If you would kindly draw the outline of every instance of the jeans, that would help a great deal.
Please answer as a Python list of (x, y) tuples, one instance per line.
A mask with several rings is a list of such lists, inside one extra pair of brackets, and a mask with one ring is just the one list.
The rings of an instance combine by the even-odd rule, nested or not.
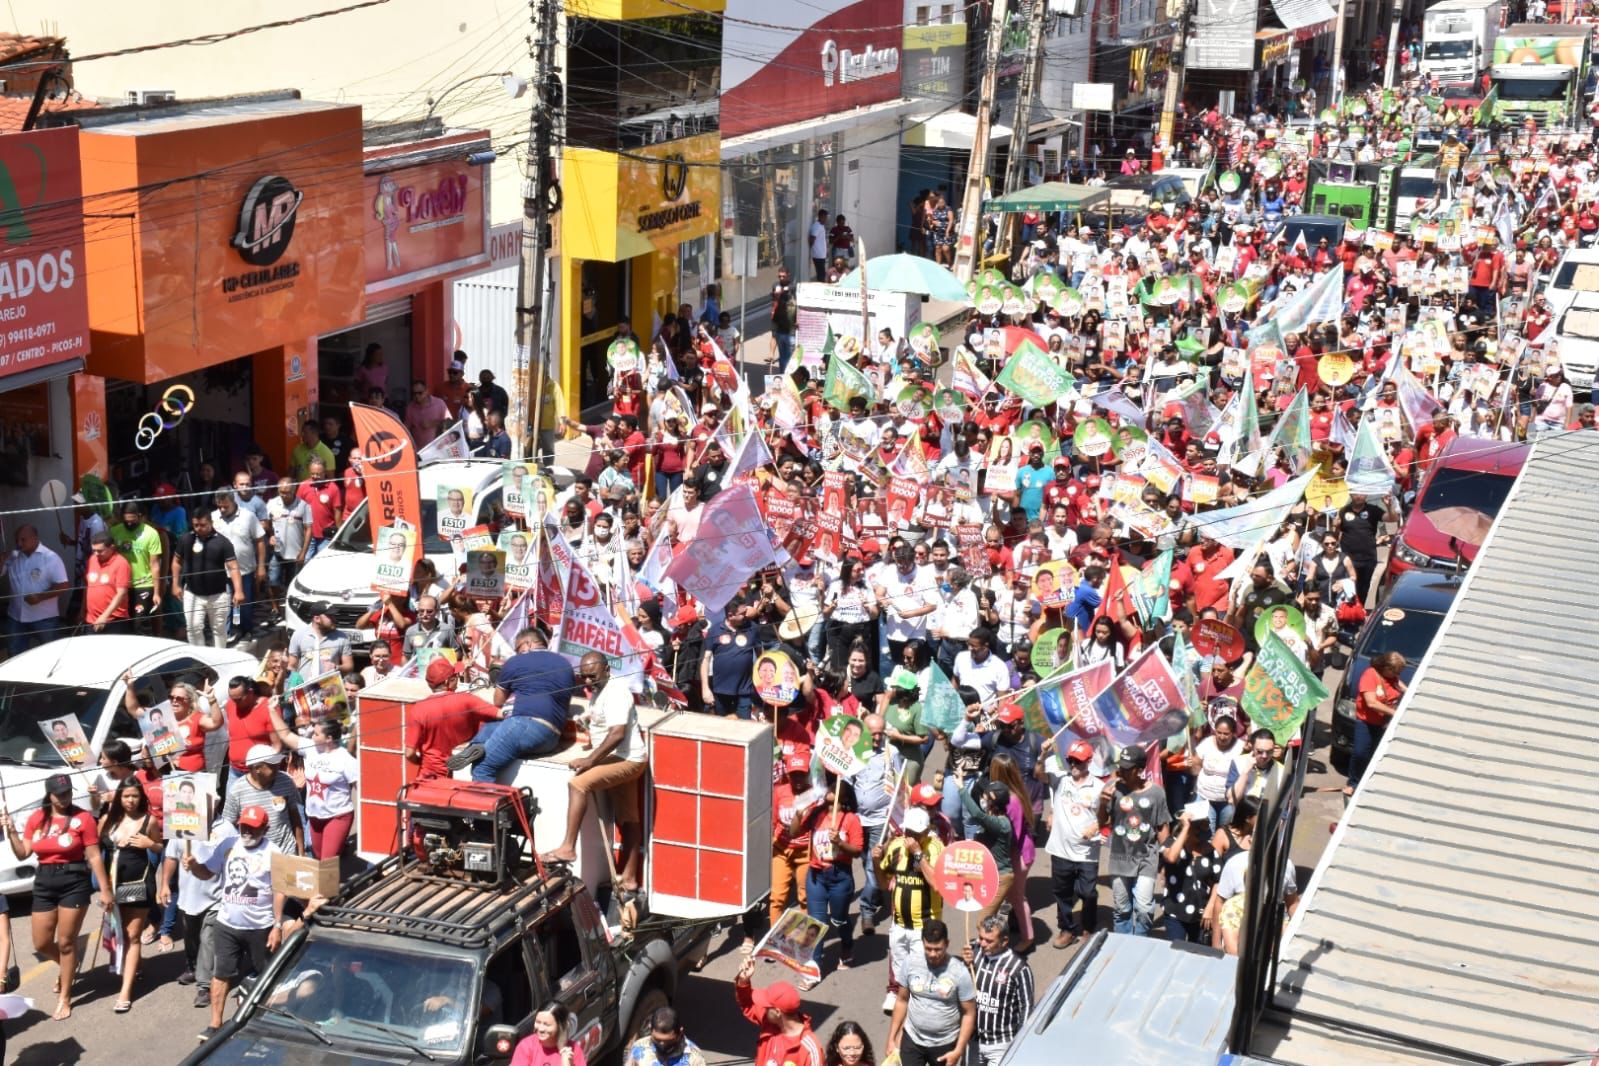
[(24, 622), (13, 618), (9, 619), (9, 629), (8, 646), (10, 655), (14, 656), (39, 645), (51, 638), (53, 631), (62, 625), (58, 616), (29, 622)]
[(1111, 882), (1114, 917), (1113, 930), (1118, 933), (1127, 933), (1140, 936), (1148, 935), (1154, 920), (1154, 899), (1155, 877), (1151, 875), (1134, 876), (1113, 876)]
[(787, 366), (792, 357), (795, 344), (795, 334), (774, 331), (773, 336), (777, 346), (778, 352), (777, 373), (782, 374), (786, 372)]
[(975, 833), (975, 826), (966, 825), (965, 813), (960, 795), (962, 791), (970, 792), (972, 782), (962, 784), (952, 770), (945, 773), (940, 810), (948, 820), (957, 838), (971, 838)]
[(908, 961), (912, 956), (912, 952), (920, 953), (923, 949), (920, 929), (907, 929), (896, 924), (891, 929), (889, 935), (889, 943), (891, 966), (889, 981), (890, 990), (898, 989), (898, 977), (906, 972)]
[(1212, 835), (1220, 827), (1230, 825), (1233, 819), (1235, 810), (1234, 805), (1225, 801), (1208, 801), (1210, 808), (1209, 824)]
[(1354, 733), (1351, 752), (1348, 762), (1348, 777), (1347, 782), (1350, 787), (1358, 786), (1370, 762), (1376, 748), (1385, 733), (1386, 726), (1373, 726), (1357, 718), (1354, 724)]
[(1163, 776), (1164, 785), (1169, 811), (1179, 813), (1194, 797), (1194, 776), (1191, 772), (1166, 769)]
[(715, 703), (715, 713), (725, 716), (734, 715), (741, 719), (752, 719), (751, 711), (753, 700), (753, 696), (749, 694), (725, 694), (713, 692)]
[(882, 893), (871, 868), (871, 852), (874, 847), (885, 839), (886, 823), (874, 826), (863, 826), (864, 851), (861, 857), (865, 876), (865, 882), (860, 895), (859, 907), (863, 921), (870, 919), (875, 923), (876, 914), (882, 904)]
[(185, 588), (183, 595), (183, 606), (188, 642), (193, 645), (202, 645), (206, 643), (206, 630), (209, 625), (211, 635), (210, 645), (217, 648), (225, 648), (227, 644), (227, 631), (231, 610), (231, 594), (226, 590), (213, 595), (198, 595)]
[(936, 661), (946, 676), (953, 676), (953, 663), (960, 651), (966, 650), (967, 641), (963, 639), (940, 638), (937, 647)]
[(543, 719), (514, 715), (503, 720), (483, 724), (472, 742), (483, 746), (486, 755), (472, 768), (471, 779), (477, 782), (495, 782), (504, 768), (517, 761), (551, 753), (559, 746), (561, 731)]
[[(835, 865), (824, 869), (808, 868), (806, 881), (807, 893), (807, 912), (811, 918), (827, 922), (840, 939), (841, 958), (850, 959), (853, 950), (854, 926), (849, 912), (850, 902), (854, 894), (854, 881), (850, 865)], [(826, 939), (825, 935), (817, 946), (818, 954)]]
[(1164, 917), (1164, 925), (1167, 938), (1173, 942), (1189, 942), (1201, 944), (1206, 943), (1200, 921), (1186, 921), (1179, 919), (1175, 914), (1167, 913)]
[[(1072, 860), (1050, 855), (1052, 890), (1057, 904), (1056, 923), (1058, 931), (1076, 934), (1095, 932), (1098, 926), (1097, 895), (1098, 860)], [(1074, 908), (1080, 902), (1082, 906), (1080, 919), (1074, 915)]]
[(236, 627), (229, 622), (229, 636), (242, 636), (253, 631), (254, 625), (255, 573), (254, 568), (248, 569), (241, 565), (241, 583), (244, 601), (239, 607), (239, 623)]
[(669, 474), (657, 472), (655, 476), (655, 490), (658, 499), (665, 500), (682, 484), (683, 478), (682, 472)]

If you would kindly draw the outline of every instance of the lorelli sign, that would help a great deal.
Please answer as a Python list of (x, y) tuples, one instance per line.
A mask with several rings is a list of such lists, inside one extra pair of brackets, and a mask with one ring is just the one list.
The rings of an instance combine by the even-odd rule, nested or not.
[(896, 74), (899, 70), (900, 51), (897, 47), (877, 48), (868, 42), (859, 53), (846, 49), (840, 49), (836, 41), (829, 39), (823, 43), (821, 50), (821, 66), (824, 85), (828, 87)]

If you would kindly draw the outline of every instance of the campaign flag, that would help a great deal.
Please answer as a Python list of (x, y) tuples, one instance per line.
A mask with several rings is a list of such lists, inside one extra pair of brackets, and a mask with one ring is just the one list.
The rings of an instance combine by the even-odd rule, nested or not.
[(745, 433), (739, 444), (728, 469), (725, 481), (730, 483), (745, 475), (753, 474), (757, 470), (774, 461), (765, 438), (764, 432), (754, 425), (752, 419), (750, 431)]
[[(422, 527), (422, 500), (419, 484), (417, 455), (412, 438), (401, 420), (387, 408), (350, 403), (358, 451), (362, 459), (369, 511), (367, 522), (377, 549), (382, 531), (397, 527), (420, 531)], [(421, 536), (416, 536), (410, 545), (412, 563), (421, 555)]]
[(532, 607), (535, 589), (529, 588), (520, 596), (497, 628), (498, 635), (514, 648), (516, 635), (532, 624)]
[(575, 559), (566, 538), (553, 523), (546, 523), (542, 528), (535, 602), (536, 616), (553, 630), (560, 625), (563, 609), (562, 602), (570, 570)]
[(1236, 550), (1249, 549), (1263, 542), (1276, 531), (1291, 511), (1303, 498), (1306, 488), (1317, 473), (1310, 470), (1278, 488), (1229, 508), (1206, 512), (1195, 521), (1204, 535)]
[(1203, 705), (1199, 693), (1200, 675), (1202, 667), (1202, 659), (1180, 631), (1174, 631), (1171, 663), (1188, 710), (1190, 726), (1196, 728), (1206, 725)]
[(631, 649), (623, 633), (623, 627), (605, 600), (603, 589), (580, 559), (573, 557), (568, 573), (560, 625), (554, 650), (575, 665), (589, 652), (598, 652), (606, 657), (616, 675), (633, 681), (642, 671), (642, 661)]
[(1369, 497), (1382, 497), (1392, 494), (1395, 483), (1395, 474), (1379, 438), (1374, 419), (1365, 419), (1361, 423), (1350, 453), (1345, 482), (1349, 492)]
[(1298, 473), (1308, 463), (1312, 448), (1309, 421), (1309, 407), (1307, 390), (1301, 387), (1274, 427), (1270, 439), (1270, 450), (1280, 448), (1289, 459), (1291, 467)]
[(1281, 347), (1281, 336), (1299, 332), (1303, 327), (1334, 320), (1341, 314), (1344, 302), (1345, 276), (1342, 262), (1336, 262), (1331, 269), (1322, 274), (1309, 286), (1292, 297), (1278, 309), (1269, 321), (1279, 339), (1275, 342)]
[(660, 599), (663, 618), (668, 619), (677, 612), (676, 585), (665, 574), (674, 556), (665, 524), (658, 534), (636, 576), (637, 581), (653, 592)]
[(1114, 740), (1123, 747), (1130, 743), (1149, 744), (1163, 739), (1188, 726), (1189, 714), (1183, 692), (1176, 676), (1157, 645), (1152, 645), (1139, 655), (1095, 698), (1094, 705)]
[(1356, 431), (1350, 425), (1341, 408), (1335, 408), (1334, 414), (1329, 436), (1329, 440), (1341, 446), (1347, 455), (1354, 447), (1356, 442)]
[(1177, 457), (1157, 440), (1152, 435), (1146, 444), (1145, 454), (1138, 471), (1147, 481), (1165, 494), (1171, 493), (1186, 471)]
[(888, 469), (891, 475), (925, 481), (931, 476), (931, 467), (928, 462), (920, 433), (912, 433)]
[(458, 420), (427, 445), (417, 451), (417, 463), (467, 459), (471, 454), (464, 422)]
[(1090, 397), (1090, 402), (1095, 406), (1118, 415), (1123, 424), (1135, 425), (1141, 428), (1146, 425), (1146, 415), (1136, 402), (1118, 389), (1112, 388), (1096, 394)]
[(1221, 432), (1225, 442), (1221, 457), (1226, 463), (1252, 475), (1261, 473), (1260, 465), (1264, 457), (1259, 425), (1257, 401), (1247, 376), (1245, 382), (1228, 406), (1228, 412), (1223, 415), (1224, 428)]
[(1429, 393), (1404, 364), (1403, 359), (1395, 358), (1388, 364), (1397, 387), (1399, 405), (1411, 428), (1412, 434), (1430, 422), (1434, 412), (1442, 409), (1442, 405)]
[(752, 490), (747, 484), (735, 484), (727, 487), (705, 506), (696, 535), (686, 550), (680, 552), (667, 568), (665, 575), (712, 610), (721, 610), (751, 575), (776, 561), (771, 539)]
[(1197, 436), (1202, 436), (1210, 431), (1220, 418), (1220, 414), (1209, 400), (1207, 391), (1208, 375), (1181, 387), (1169, 395), (1170, 402), (1175, 402), (1182, 409), (1184, 421), (1189, 432)]
[(850, 400), (855, 397), (863, 397), (869, 405), (875, 401), (875, 391), (869, 378), (858, 369), (834, 355), (829, 357), (823, 388), (823, 399), (831, 406), (840, 411), (848, 411)]
[(954, 389), (974, 400), (978, 399), (992, 387), (992, 382), (976, 365), (974, 357), (963, 347), (958, 347), (953, 354), (951, 384)]
[(1106, 583), (1101, 595), (1101, 601), (1090, 624), (1090, 632), (1093, 623), (1102, 617), (1108, 618), (1114, 622), (1137, 618), (1137, 607), (1135, 598), (1129, 588), (1120, 563), (1114, 561), (1109, 565)]
[(1241, 706), (1255, 726), (1270, 729), (1276, 742), (1285, 746), (1299, 730), (1307, 714), (1328, 696), (1328, 691), (1292, 650), (1273, 632), (1268, 631), (1254, 663), (1246, 676)]
[(1146, 566), (1129, 588), (1139, 616), (1148, 628), (1170, 616), (1171, 608), (1169, 595), (1174, 551), (1168, 548)]
[(929, 679), (926, 693), (922, 702), (922, 718), (925, 725), (951, 735), (965, 716), (965, 706), (952, 682), (935, 661), (929, 665)]
[(1040, 407), (1048, 405), (1075, 388), (1074, 378), (1033, 342), (1024, 340), (1017, 348), (994, 381), (1031, 405)]
[(1114, 666), (1109, 660), (1102, 661), (1044, 681), (1023, 692), (1018, 698), (1030, 730), (1044, 737), (1052, 736), (1070, 724), (1071, 732), (1087, 740), (1108, 735), (1107, 727), (1094, 707), (1094, 698), (1114, 680)]

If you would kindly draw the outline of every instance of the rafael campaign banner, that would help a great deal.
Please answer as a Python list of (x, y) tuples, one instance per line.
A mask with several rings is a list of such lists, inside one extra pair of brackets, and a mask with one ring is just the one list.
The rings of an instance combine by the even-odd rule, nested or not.
[[(352, 419), (359, 452), (362, 457), (369, 509), (368, 520), (376, 550), (381, 530), (398, 527), (421, 531), (422, 507), (416, 451), (409, 433), (399, 418), (386, 408), (350, 403)], [(411, 543), (411, 562), (419, 556), (421, 539), (419, 535)]]
[(1188, 721), (1187, 705), (1179, 681), (1157, 646), (1152, 646), (1141, 654), (1095, 698), (1094, 705), (1116, 743), (1123, 746), (1134, 743), (1146, 745), (1161, 740), (1187, 727)]
[(667, 569), (666, 576), (712, 610), (721, 610), (751, 575), (777, 561), (753, 492), (747, 484), (737, 484), (726, 488), (705, 506), (696, 535), (688, 547), (679, 553)]
[(1107, 735), (1107, 728), (1095, 707), (1095, 698), (1109, 687), (1114, 678), (1114, 667), (1110, 661), (1102, 661), (1041, 683), (1022, 695), (1020, 699), (1030, 730), (1042, 736), (1054, 736), (1069, 725), (1072, 733), (1090, 740)]
[(642, 657), (624, 632), (624, 626), (607, 603), (601, 586), (595, 581), (582, 561), (574, 557), (568, 570), (563, 607), (555, 650), (576, 666), (587, 652), (598, 652), (606, 657), (616, 675), (633, 680), (641, 677), (643, 670)]
[(1255, 726), (1269, 728), (1278, 744), (1286, 745), (1300, 727), (1306, 715), (1328, 695), (1328, 691), (1290, 648), (1275, 633), (1268, 630), (1254, 663), (1246, 676), (1241, 706)]

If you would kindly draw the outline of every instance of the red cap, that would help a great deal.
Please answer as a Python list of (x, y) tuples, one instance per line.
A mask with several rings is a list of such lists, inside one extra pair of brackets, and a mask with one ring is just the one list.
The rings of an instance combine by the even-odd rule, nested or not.
[(438, 657), (430, 661), (425, 671), (425, 680), (431, 686), (437, 686), (442, 685), (460, 672), (461, 666), (442, 657)]
[(757, 1007), (764, 1009), (776, 1009), (786, 1014), (797, 1014), (801, 1009), (801, 1001), (799, 993), (791, 983), (784, 981), (779, 981), (765, 987), (753, 989), (752, 1000)]
[(268, 817), (264, 809), (258, 805), (251, 805), (243, 808), (238, 818), (239, 827), (264, 828), (268, 825)]
[(1002, 723), (1009, 724), (1024, 721), (1025, 713), (1020, 705), (1012, 701), (1007, 701), (999, 706), (996, 715), (996, 720)]
[(1089, 474), (1084, 479), (1084, 484), (1087, 489), (1092, 490), (1097, 490), (1101, 484), (1101, 476), (1097, 474)]
[(1085, 762), (1092, 762), (1094, 755), (1094, 750), (1091, 744), (1084, 740), (1076, 740), (1067, 748), (1067, 758), (1074, 761)]
[(861, 541), (859, 547), (863, 555), (868, 554), (881, 554), (882, 550), (882, 544), (875, 538), (868, 538)]
[(941, 793), (930, 784), (923, 783), (915, 786), (910, 793), (910, 799), (913, 804), (926, 807), (938, 806), (941, 802)]
[(177, 489), (170, 483), (167, 482), (157, 483), (153, 490), (153, 497), (164, 499), (171, 498), (177, 496)]
[(811, 753), (809, 748), (796, 748), (784, 758), (784, 767), (789, 772), (809, 772), (811, 764)]
[(681, 606), (671, 620), (673, 628), (682, 628), (693, 624), (698, 618), (697, 610), (691, 605)]

